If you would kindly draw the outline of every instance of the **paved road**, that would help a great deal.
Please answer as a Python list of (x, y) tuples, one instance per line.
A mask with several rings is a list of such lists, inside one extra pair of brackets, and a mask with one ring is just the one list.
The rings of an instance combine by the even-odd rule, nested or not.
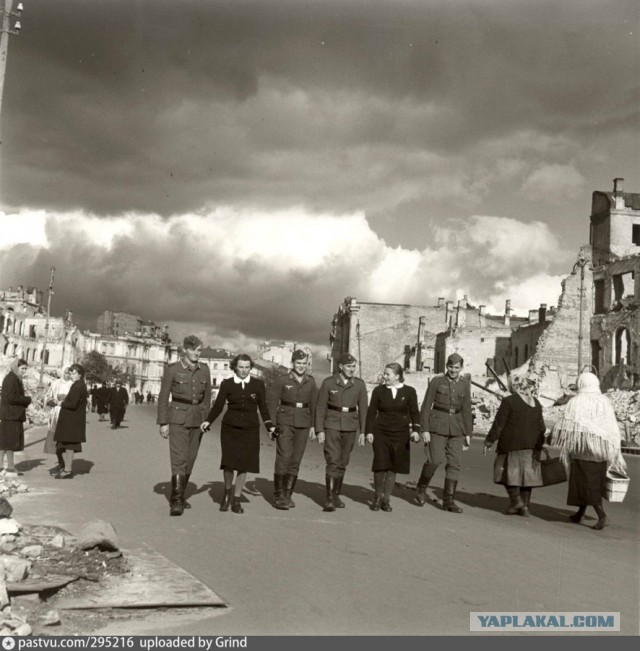
[[(343, 490), (347, 508), (327, 515), (320, 510), (324, 495), (324, 466), (320, 446), (310, 442), (303, 465), (295, 509), (283, 513), (270, 506), (274, 445), (263, 435), (262, 471), (247, 484), (244, 516), (217, 511), (222, 492), (218, 423), (205, 438), (190, 484), (192, 509), (179, 518), (168, 516), (169, 469), (167, 443), (159, 437), (152, 406), (129, 406), (125, 428), (115, 431), (89, 413), (88, 442), (76, 465), (77, 477), (69, 481), (53, 481), (46, 472), (53, 460), (41, 453), (43, 430), (29, 432), (27, 449), (17, 459), (32, 493), (13, 498), (14, 516), (23, 523), (60, 525), (72, 531), (96, 516), (114, 523), (125, 548), (147, 543), (206, 583), (232, 606), (227, 614), (190, 625), (135, 632), (159, 634), (420, 635), (469, 634), (469, 611), (621, 611), (623, 634), (639, 634), (639, 501), (640, 457), (628, 457), (633, 482), (625, 503), (607, 505), (612, 525), (598, 533), (589, 528), (594, 518), (579, 526), (565, 522), (570, 510), (565, 504), (566, 484), (533, 491), (532, 518), (502, 515), (507, 503), (503, 488), (491, 482), (491, 457), (483, 457), (479, 438), (466, 455), (458, 500), (465, 510), (463, 515), (448, 514), (432, 504), (419, 509), (409, 502), (413, 491), (399, 487), (393, 500), (394, 513), (372, 512), (366, 507), (371, 495), (371, 446), (355, 450)], [(415, 481), (423, 459), (422, 446), (413, 446), (412, 474), (405, 479)], [(443, 477), (438, 471), (435, 493), (439, 495)]]

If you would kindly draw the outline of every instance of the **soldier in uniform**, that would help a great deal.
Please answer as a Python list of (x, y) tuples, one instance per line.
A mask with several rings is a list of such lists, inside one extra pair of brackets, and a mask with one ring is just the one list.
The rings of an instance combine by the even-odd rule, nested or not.
[[(203, 344), (197, 336), (189, 335), (184, 339), (182, 359), (166, 366), (158, 399), (157, 423), (160, 427), (160, 434), (164, 439), (169, 438), (171, 477), (170, 516), (179, 516), (191, 506), (185, 500), (184, 495), (198, 452), (202, 435), (200, 425), (205, 419), (210, 407), (211, 397), (211, 380), (208, 365), (198, 363)], [(169, 404), (170, 394), (172, 399)]]
[(427, 446), (427, 461), (423, 466), (417, 485), (415, 500), (420, 507), (426, 502), (426, 490), (437, 468), (446, 458), (443, 509), (455, 513), (461, 513), (462, 509), (454, 501), (461, 463), (460, 459), (462, 451), (469, 447), (472, 429), (471, 395), (470, 384), (459, 376), (465, 360), (455, 352), (447, 358), (447, 373), (433, 377), (429, 383), (421, 409), (421, 424), (424, 442)]
[(292, 369), (276, 377), (268, 393), (267, 401), (271, 420), (275, 423), (278, 434), (276, 441), (276, 455), (274, 471), (274, 505), (276, 509), (286, 510), (295, 506), (291, 498), (296, 482), (301, 461), (309, 438), (315, 438), (313, 431), (313, 420), (317, 395), (317, 388), (314, 377), (308, 373), (308, 355), (302, 350), (295, 350), (292, 355)]
[(365, 445), (365, 427), (368, 402), (365, 383), (359, 378), (354, 377), (357, 359), (348, 353), (343, 353), (338, 360), (339, 372), (323, 381), (318, 394), (315, 416), (315, 427), (318, 442), (324, 445), (324, 454), (326, 462), (326, 482), (327, 500), (323, 511), (333, 511), (337, 508), (345, 508), (340, 498), (344, 476), (357, 435), (359, 445)]

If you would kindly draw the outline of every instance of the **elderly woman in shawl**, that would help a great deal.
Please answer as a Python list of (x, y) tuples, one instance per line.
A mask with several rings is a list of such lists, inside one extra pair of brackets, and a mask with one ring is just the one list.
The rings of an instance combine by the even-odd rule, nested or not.
[(567, 505), (578, 506), (578, 511), (569, 518), (573, 523), (580, 523), (588, 506), (593, 506), (598, 516), (598, 521), (592, 528), (601, 531), (608, 523), (602, 504), (607, 468), (614, 463), (622, 469), (626, 465), (621, 454), (621, 435), (612, 405), (607, 396), (602, 394), (597, 376), (589, 372), (584, 372), (579, 377), (577, 382), (578, 394), (567, 403), (563, 416), (556, 422), (552, 434), (552, 444), (559, 447), (565, 461), (570, 460), (570, 473)]

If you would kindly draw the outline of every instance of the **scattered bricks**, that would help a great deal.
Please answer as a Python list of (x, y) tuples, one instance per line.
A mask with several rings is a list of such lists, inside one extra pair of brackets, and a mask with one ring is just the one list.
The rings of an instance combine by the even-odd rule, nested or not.
[(0, 562), (4, 565), (5, 571), (5, 577), (7, 582), (19, 582), (25, 579), (28, 575), (31, 566), (31, 562), (18, 556), (9, 555), (0, 556)]
[(0, 497), (0, 518), (10, 518), (13, 511), (13, 508), (6, 498)]
[(41, 556), (43, 551), (43, 545), (31, 545), (29, 546), (25, 546), (21, 551), (21, 555), (25, 558), (33, 559), (37, 558)]

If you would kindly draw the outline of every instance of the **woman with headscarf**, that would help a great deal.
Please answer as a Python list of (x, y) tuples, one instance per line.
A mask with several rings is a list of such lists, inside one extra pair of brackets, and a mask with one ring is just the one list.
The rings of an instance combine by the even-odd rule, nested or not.
[(522, 377), (512, 373), (509, 379), (514, 393), (503, 398), (491, 428), (485, 439), (484, 446), (484, 455), (490, 449), (494, 442), (498, 441), (496, 458), (494, 464), (494, 483), (505, 485), (511, 504), (505, 512), (510, 515), (517, 514), (525, 517), (529, 515), (529, 505), (533, 487), (543, 486), (539, 454), (545, 442), (546, 428), (543, 417), (542, 406), (533, 394), (536, 384), (534, 376), (527, 374)]
[(88, 396), (88, 391), (84, 380), (85, 370), (80, 364), (73, 364), (70, 368), (70, 376), (72, 384), (66, 397), (57, 403), (60, 407), (60, 412), (54, 435), (56, 447), (64, 456), (64, 468), (54, 477), (58, 479), (69, 479), (73, 478), (72, 466), (75, 452), (82, 452), (82, 443), (86, 441), (86, 411)]
[(3, 380), (0, 398), (0, 471), (6, 455), (7, 463), (6, 471), (10, 473), (17, 473), (14, 462), (14, 452), (24, 450), (24, 423), (26, 419), (26, 409), (31, 403), (31, 397), (25, 395), (23, 378), (28, 366), (27, 362), (23, 359), (16, 359), (11, 363), (10, 370)]
[[(230, 503), (232, 512), (239, 514), (245, 513), (240, 500), (247, 472), (259, 473), (260, 435), (259, 413), (269, 433), (273, 435), (275, 428), (270, 418), (266, 398), (266, 389), (263, 381), (249, 375), (254, 363), (248, 354), (239, 354), (232, 361), (230, 366), (235, 375), (222, 381), (217, 397), (206, 419), (201, 425), (202, 432), (206, 432), (227, 405), (221, 428), (221, 443), (222, 457), (220, 467), (223, 471), (224, 483), (224, 495), (219, 511), (228, 511)], [(237, 473), (234, 486), (234, 472)]]
[(570, 462), (570, 471), (567, 504), (578, 507), (578, 511), (569, 518), (573, 523), (580, 523), (588, 506), (593, 506), (598, 516), (598, 521), (592, 528), (596, 530), (602, 530), (608, 523), (602, 504), (607, 468), (614, 463), (622, 470), (626, 467), (621, 451), (621, 434), (612, 404), (606, 395), (601, 394), (599, 380), (593, 373), (585, 372), (580, 375), (577, 382), (578, 394), (567, 403), (563, 415), (555, 424), (552, 434), (552, 444), (560, 448), (563, 459)]
[(69, 368), (65, 368), (63, 372), (62, 378), (53, 381), (50, 385), (45, 396), (45, 404), (51, 408), (48, 417), (48, 430), (43, 451), (46, 454), (55, 454), (58, 462), (56, 466), (52, 467), (48, 472), (52, 475), (56, 475), (65, 469), (65, 463), (62, 451), (57, 448), (54, 437), (58, 419), (61, 409), (59, 405), (66, 397), (72, 384)]

